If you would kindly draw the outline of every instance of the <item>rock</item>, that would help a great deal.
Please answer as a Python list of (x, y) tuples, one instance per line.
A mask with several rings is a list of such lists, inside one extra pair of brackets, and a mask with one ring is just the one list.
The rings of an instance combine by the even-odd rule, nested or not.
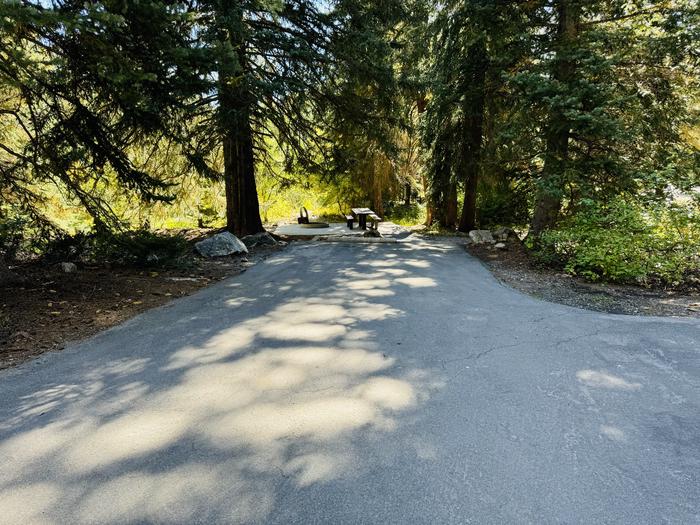
[(242, 238), (242, 242), (245, 244), (248, 249), (251, 249), (258, 246), (276, 246), (278, 242), (270, 233), (266, 232), (262, 232), (250, 235), (249, 235)]
[(510, 228), (504, 227), (500, 227), (492, 232), (494, 240), (500, 241), (519, 240), (519, 238), (516, 232)]
[(490, 244), (495, 242), (493, 236), (489, 230), (473, 230), (469, 232), (469, 236), (475, 244), (483, 244), (488, 243)]
[(77, 265), (71, 262), (61, 262), (60, 266), (63, 272), (68, 273), (75, 273), (77, 270)]
[(158, 262), (159, 260), (158, 256), (155, 254), (152, 253), (148, 255), (146, 259), (146, 262), (150, 264), (154, 264)]
[(195, 250), (204, 257), (219, 257), (242, 253), (248, 253), (248, 249), (243, 242), (230, 232), (223, 232), (198, 242), (195, 245)]
[(507, 246), (505, 243), (501, 242), (497, 243), (495, 245), (496, 250), (497, 249), (504, 250), (508, 247)]

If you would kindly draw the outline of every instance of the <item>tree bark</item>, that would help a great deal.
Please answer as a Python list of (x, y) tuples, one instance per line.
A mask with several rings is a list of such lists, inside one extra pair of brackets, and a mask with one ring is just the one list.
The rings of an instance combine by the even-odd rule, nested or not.
[(426, 207), (426, 216), (425, 225), (430, 227), (433, 223), (435, 214), (434, 211), (434, 204), (428, 192), (428, 185), (425, 174), (423, 172), (421, 175), (421, 182), (423, 189), (423, 193), (425, 201)]
[(457, 185), (456, 181), (451, 180), (448, 186), (448, 190), (446, 194), (445, 211), (443, 219), (443, 226), (448, 229), (453, 230), (457, 226), (458, 212)]
[(404, 196), (405, 194), (404, 201), (404, 205), (406, 206), (410, 206), (411, 202), (411, 198), (412, 188), (410, 183), (406, 183), (404, 187)]
[[(562, 108), (556, 108), (549, 118), (546, 134), (547, 148), (529, 234), (536, 238), (544, 231), (552, 227), (557, 223), (562, 203), (562, 176), (569, 158), (569, 142), (571, 126)], [(558, 12), (558, 20), (556, 46), (556, 57), (551, 77), (558, 83), (568, 85), (576, 76), (576, 65), (573, 59), (567, 54), (578, 35), (581, 12), (577, 0), (558, 0), (555, 5)]]
[(463, 111), (464, 118), (462, 134), (464, 191), (464, 201), (458, 231), (467, 232), (476, 228), (476, 203), (478, 180), (481, 168), (485, 98), (485, 82), (488, 65), (488, 59), (485, 40), (482, 38), (471, 47), (468, 58), (469, 62), (471, 83), (464, 98)]
[(243, 236), (264, 231), (260, 216), (258, 195), (256, 186), (252, 136), (249, 121), (247, 124), (248, 130), (244, 129), (247, 122), (243, 122), (243, 129), (236, 128), (226, 133), (223, 139), (227, 229), (231, 231), (238, 236)]
[(382, 217), (384, 216), (383, 205), (383, 198), (381, 182), (377, 181), (374, 186), (373, 197), (373, 210), (378, 216)]
[(223, 33), (227, 36), (225, 51), (219, 69), (219, 110), (223, 136), (224, 171), (227, 229), (239, 237), (264, 231), (261, 221), (255, 176), (255, 160), (253, 146), (253, 132), (251, 122), (251, 109), (254, 102), (246, 78), (246, 48), (244, 38), (242, 9), (234, 3), (223, 3), (221, 17), (224, 22)]
[(431, 209), (431, 220), (437, 220), (440, 226), (447, 229), (454, 229), (456, 225), (458, 217), (457, 184), (452, 175), (451, 168), (452, 156), (448, 145), (443, 138), (436, 147), (442, 148), (441, 152), (442, 156), (434, 168), (435, 172), (433, 179), (434, 188), (431, 188), (429, 201)]

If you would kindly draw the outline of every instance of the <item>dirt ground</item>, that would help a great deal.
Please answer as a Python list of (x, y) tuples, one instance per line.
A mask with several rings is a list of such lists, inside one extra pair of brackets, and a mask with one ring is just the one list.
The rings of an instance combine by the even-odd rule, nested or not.
[(683, 289), (679, 290), (652, 288), (645, 288), (637, 286), (591, 283), (579, 278), (554, 270), (537, 266), (520, 243), (509, 243), (505, 251), (486, 246), (470, 246), (466, 249), (473, 255), (481, 259), (500, 281), (518, 290), (542, 299), (571, 306), (609, 313), (641, 315), (691, 317), (700, 317), (700, 289)]
[(126, 268), (80, 267), (76, 273), (65, 273), (59, 267), (34, 264), (14, 269), (21, 281), (0, 287), (0, 369), (11, 367), (47, 351), (60, 349), (69, 342), (83, 339), (149, 309), (166, 303), (176, 298), (190, 294), (211, 283), (242, 272), (282, 248), (278, 247), (256, 247), (246, 256), (234, 256), (208, 260), (193, 257), (190, 267), (180, 270), (143, 270)]

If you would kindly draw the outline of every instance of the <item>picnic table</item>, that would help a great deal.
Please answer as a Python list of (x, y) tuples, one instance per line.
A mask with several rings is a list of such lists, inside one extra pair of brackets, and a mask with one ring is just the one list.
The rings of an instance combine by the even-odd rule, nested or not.
[(359, 227), (364, 230), (368, 229), (367, 228), (367, 218), (368, 216), (377, 222), (381, 220), (375, 213), (375, 212), (368, 208), (352, 208), (351, 210), (353, 215), (357, 218)]

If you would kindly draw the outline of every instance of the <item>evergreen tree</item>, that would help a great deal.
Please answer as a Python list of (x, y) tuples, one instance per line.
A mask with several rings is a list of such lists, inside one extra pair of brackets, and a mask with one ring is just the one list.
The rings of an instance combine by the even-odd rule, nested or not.
[(464, 188), (464, 199), (458, 229), (465, 232), (475, 228), (478, 181), (484, 169), (484, 136), (489, 100), (503, 95), (503, 72), (515, 64), (524, 51), (522, 8), (516, 5), (475, 0), (455, 0), (436, 5), (438, 12), (432, 23), (433, 40), (429, 72), (431, 95), (427, 110), (424, 135), (430, 158), (431, 195), (435, 206), (445, 210), (441, 222), (444, 227), (454, 228), (457, 215), (457, 186)]
[[(10, 151), (13, 174), (32, 170), (34, 177), (59, 181), (75, 194), (99, 221), (117, 222), (107, 203), (96, 201), (85, 185), (110, 170), (125, 188), (137, 190), (145, 199), (168, 199), (167, 185), (134, 164), (126, 152), (128, 146), (149, 137), (165, 137), (179, 144), (194, 169), (207, 176), (223, 176), (226, 187), (228, 228), (240, 235), (262, 231), (255, 180), (255, 167), (269, 155), (263, 140), (270, 138), (285, 155), (287, 165), (299, 164), (308, 169), (324, 169), (323, 159), (330, 153), (329, 130), (354, 122), (365, 123), (380, 106), (382, 93), (392, 86), (392, 70), (382, 56), (390, 51), (384, 34), (395, 22), (399, 4), (392, 1), (359, 3), (342, 0), (326, 4), (310, 1), (204, 1), (192, 2), (120, 1), (80, 2), (57, 0), (50, 7), (32, 2), (2, 4), (0, 52), (3, 59), (0, 82), (19, 96), (16, 117), (27, 134), (22, 151)], [(358, 81), (375, 88), (367, 92), (350, 88)], [(218, 172), (213, 161), (223, 151), (223, 173)]]
[(568, 211), (573, 213), (581, 199), (606, 199), (624, 192), (636, 194), (642, 200), (647, 193), (662, 195), (668, 183), (687, 189), (697, 181), (698, 156), (682, 136), (683, 130), (697, 121), (697, 110), (692, 109), (693, 99), (688, 94), (698, 92), (698, 56), (692, 42), (697, 41), (698, 7), (687, 1), (641, 1), (637, 2), (558, 0), (551, 5), (544, 3), (539, 10), (539, 31), (533, 24), (533, 32), (547, 35), (536, 55), (539, 59), (522, 68), (513, 78), (524, 88), (523, 110), (541, 117), (545, 123), (533, 139), (533, 144), (542, 143), (543, 154), (531, 227), (533, 237), (555, 226), (565, 204)]
[(126, 153), (128, 148), (150, 136), (176, 134), (173, 123), (181, 121), (186, 112), (185, 102), (205, 86), (198, 71), (176, 66), (193, 58), (188, 35), (189, 17), (182, 9), (156, 2), (124, 2), (88, 3), (67, 1), (54, 4), (3, 2), (0, 6), (0, 84), (4, 95), (0, 114), (1, 122), (12, 136), (2, 142), (0, 190), (6, 198), (36, 218), (40, 215), (32, 188), (38, 182), (52, 182), (76, 196), (98, 222), (117, 227), (118, 221), (107, 204), (96, 199), (90, 189), (111, 171), (125, 189), (137, 191), (145, 200), (168, 200), (167, 184), (143, 171)]

